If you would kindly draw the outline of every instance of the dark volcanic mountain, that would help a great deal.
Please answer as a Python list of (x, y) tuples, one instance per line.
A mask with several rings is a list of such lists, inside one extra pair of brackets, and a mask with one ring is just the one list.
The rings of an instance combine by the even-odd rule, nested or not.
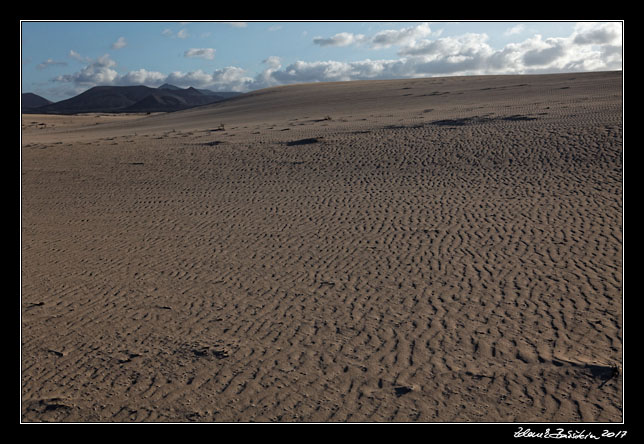
[(31, 109), (54, 103), (40, 96), (33, 93), (23, 93), (21, 96), (21, 105), (23, 113), (30, 109)]
[(176, 90), (181, 90), (181, 88), (177, 87), (177, 86), (166, 83), (158, 87), (158, 89)]
[(99, 112), (112, 113), (137, 112), (171, 112), (203, 105), (223, 100), (239, 93), (216, 93), (211, 91), (207, 94), (194, 88), (181, 89), (172, 85), (166, 84), (159, 88), (152, 88), (145, 86), (97, 86), (69, 99), (36, 107), (32, 107), (22, 112), (29, 113), (58, 114), (69, 114)]
[(171, 110), (179, 110), (207, 104), (222, 100), (225, 98), (215, 95), (206, 95), (193, 88), (172, 90), (168, 89), (158, 89), (154, 90), (143, 98), (125, 109), (128, 112), (161, 112)]
[[(216, 92), (206, 89), (187, 88), (191, 90), (197, 91), (205, 95), (212, 96), (218, 96), (224, 98), (228, 98), (233, 97), (241, 93), (235, 92)], [(171, 84), (166, 83), (158, 87), (158, 89), (163, 90), (181, 91), (183, 89)]]

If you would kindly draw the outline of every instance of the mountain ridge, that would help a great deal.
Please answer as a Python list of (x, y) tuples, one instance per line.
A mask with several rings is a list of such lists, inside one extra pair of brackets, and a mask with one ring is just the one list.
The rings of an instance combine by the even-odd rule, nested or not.
[(23, 114), (27, 109), (28, 110), (53, 103), (53, 102), (45, 98), (34, 93), (23, 93), (21, 96), (21, 105)]
[(124, 86), (95, 86), (73, 97), (54, 103), (32, 93), (23, 93), (22, 98), (22, 112), (26, 114), (73, 114), (97, 112), (112, 113), (172, 112), (218, 102), (240, 94), (233, 92), (224, 92), (220, 93), (207, 90), (201, 90), (191, 87), (184, 89), (165, 83), (158, 88), (154, 88), (142, 85)]

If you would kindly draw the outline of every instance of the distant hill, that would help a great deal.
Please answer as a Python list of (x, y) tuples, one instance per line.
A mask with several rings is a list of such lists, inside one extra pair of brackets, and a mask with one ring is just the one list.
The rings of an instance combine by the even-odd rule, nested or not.
[[(228, 98), (236, 96), (241, 93), (235, 92), (215, 92), (207, 89), (203, 89), (187, 88), (189, 89), (193, 89), (205, 95), (218, 96), (224, 98)], [(163, 89), (176, 91), (181, 90), (183, 89), (176, 86), (166, 83), (158, 87), (158, 89)]]
[(47, 99), (33, 93), (22, 93), (21, 98), (21, 104), (23, 113), (27, 110), (35, 108), (53, 103)]
[(158, 89), (177, 90), (181, 90), (181, 88), (177, 87), (177, 86), (166, 83), (158, 87)]
[(72, 98), (53, 103), (49, 102), (42, 105), (25, 108), (23, 102), (23, 113), (64, 114), (70, 114), (100, 112), (108, 113), (147, 112), (171, 112), (203, 105), (227, 99), (241, 93), (228, 92), (218, 93), (207, 90), (198, 90), (192, 87), (183, 89), (169, 84), (165, 84), (158, 88), (151, 88), (143, 85), (133, 86), (100, 86), (94, 87)]
[(192, 87), (187, 89), (179, 89), (175, 90), (167, 89), (158, 89), (153, 91), (137, 102), (129, 106), (124, 110), (127, 112), (160, 112), (164, 111), (185, 109), (224, 100), (224, 97), (212, 94), (204, 94)]

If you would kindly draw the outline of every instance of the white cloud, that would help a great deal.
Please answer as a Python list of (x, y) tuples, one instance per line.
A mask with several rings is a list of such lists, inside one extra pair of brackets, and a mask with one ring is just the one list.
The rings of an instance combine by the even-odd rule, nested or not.
[(238, 67), (232, 67), (232, 66), (214, 71), (212, 75), (212, 83), (208, 84), (216, 90), (243, 91), (247, 91), (250, 89), (255, 89), (253, 86), (254, 79), (246, 75), (246, 70)]
[[(519, 73), (558, 72), (592, 70), (609, 70), (621, 68), (621, 30), (605, 24), (585, 24), (576, 28), (570, 36), (545, 39), (539, 34), (518, 43), (510, 43), (501, 49), (495, 50), (487, 44), (488, 37), (484, 34), (465, 34), (460, 36), (440, 38), (433, 40), (420, 40), (402, 48), (398, 54), (408, 58), (407, 65), (414, 65), (417, 72), (429, 75)], [(593, 46), (589, 42), (598, 43)]]
[(518, 24), (506, 30), (504, 33), (505, 36), (509, 36), (519, 34), (525, 31), (525, 29), (526, 29), (524, 24)]
[(281, 60), (279, 57), (275, 56), (271, 56), (261, 62), (269, 66), (269, 68), (274, 69), (278, 69), (281, 65)]
[(322, 46), (346, 46), (354, 44), (368, 44), (375, 49), (387, 48), (396, 45), (405, 45), (414, 44), (417, 40), (430, 35), (432, 31), (427, 23), (421, 23), (421, 24), (397, 30), (384, 30), (379, 32), (372, 36), (368, 37), (361, 34), (356, 34), (345, 32), (339, 33), (327, 38), (321, 37), (317, 37), (313, 39), (313, 43)]
[(215, 49), (211, 48), (192, 48), (184, 52), (184, 57), (191, 58), (202, 58), (208, 60), (213, 60), (215, 55)]
[(42, 70), (47, 68), (51, 66), (66, 66), (67, 64), (66, 62), (60, 61), (56, 61), (50, 58), (35, 66), (38, 70)]
[[(349, 62), (327, 61), (306, 62), (298, 61), (278, 70), (274, 70), (269, 74), (272, 80), (282, 83), (417, 77), (448, 75), (500, 74), (608, 70), (621, 69), (621, 29), (613, 24), (580, 24), (570, 36), (544, 39), (539, 34), (518, 43), (510, 43), (500, 49), (494, 49), (488, 43), (489, 37), (485, 34), (470, 33), (457, 36), (428, 39), (419, 36), (437, 36), (431, 33), (428, 26), (409, 27), (398, 31), (383, 31), (370, 38), (371, 45), (401, 45), (398, 54), (401, 58), (388, 60), (367, 60)], [(328, 44), (343, 42), (341, 38), (331, 38), (323, 41)]]
[(556, 61), (566, 56), (567, 48), (567, 43), (565, 40), (552, 38), (544, 41), (539, 40), (539, 45), (533, 49), (526, 51), (523, 55), (523, 62), (526, 67), (537, 66), (549, 66), (555, 64)]
[(272, 78), (281, 83), (294, 83), (328, 81), (342, 81), (366, 79), (372, 79), (384, 77), (397, 71), (400, 75), (402, 61), (396, 60), (382, 60), (374, 61), (369, 59), (355, 62), (323, 61), (310, 62), (298, 61), (289, 65), (282, 70), (276, 70), (271, 73)]
[(165, 81), (167, 77), (165, 74), (153, 71), (148, 71), (144, 69), (138, 69), (140, 70), (131, 71), (118, 77), (115, 81), (118, 85), (135, 85), (158, 86), (162, 85)]
[(69, 56), (70, 57), (80, 62), (86, 63), (91, 62), (91, 59), (87, 57), (85, 57), (81, 55), (75, 51), (70, 49)]
[(82, 70), (72, 74), (58, 76), (53, 80), (59, 82), (71, 82), (78, 85), (85, 85), (89, 86), (102, 85), (109, 85), (114, 83), (118, 76), (118, 72), (112, 69), (116, 64), (107, 54), (93, 61), (82, 69)]
[(249, 25), (245, 22), (225, 22), (229, 25), (233, 27), (240, 28), (245, 28)]
[[(621, 46), (622, 30), (620, 22), (585, 22), (576, 25), (572, 34), (567, 36), (545, 39), (539, 34), (518, 43), (510, 43), (500, 49), (493, 49), (488, 43), (488, 35), (472, 33), (440, 38), (441, 32), (432, 31), (426, 22), (396, 30), (385, 30), (368, 37), (347, 33), (340, 33), (330, 37), (317, 37), (312, 41), (319, 46), (346, 46), (356, 44), (367, 44), (374, 49), (388, 48), (394, 46), (399, 46), (397, 62), (375, 64), (369, 60), (362, 61), (362, 67), (370, 66), (384, 74), (388, 67), (395, 67), (399, 71), (403, 66), (405, 74), (410, 76), (427, 75), (518, 73), (614, 69), (621, 69)], [(322, 79), (355, 77), (351, 69), (339, 70), (334, 62), (310, 62), (306, 64), (292, 64), (289, 71), (275, 73), (276, 77), (283, 79), (313, 79), (317, 75)], [(505, 36), (519, 35), (527, 31), (526, 25), (522, 23), (511, 27), (504, 32)], [(357, 70), (362, 74), (373, 71)], [(359, 62), (353, 62), (351, 66), (356, 67)], [(341, 71), (345, 74), (330, 75)], [(336, 66), (332, 71), (330, 66)]]
[(187, 87), (206, 88), (223, 91), (247, 91), (253, 83), (253, 79), (245, 74), (245, 70), (237, 67), (227, 67), (210, 73), (199, 70), (188, 72), (175, 71), (167, 75), (156, 73), (154, 77), (148, 78), (148, 83), (139, 82), (140, 79), (128, 79), (134, 84), (159, 85), (163, 83), (169, 83), (181, 87)]
[(443, 58), (451, 56), (473, 56), (479, 54), (488, 54), (492, 52), (492, 48), (486, 43), (489, 37), (485, 34), (468, 33), (455, 37), (446, 37), (437, 39), (432, 41), (428, 40), (424, 40), (416, 41), (412, 44), (405, 47), (399, 51), (399, 55), (408, 56), (425, 56), (431, 58)]
[(573, 36), (574, 43), (582, 45), (594, 44), (595, 45), (616, 45), (621, 44), (622, 32), (622, 28), (621, 23), (617, 22), (592, 23), (587, 22), (576, 24)]
[(280, 84), (279, 80), (274, 78), (273, 74), (281, 68), (281, 61), (279, 57), (275, 56), (271, 56), (261, 62), (268, 67), (253, 79), (246, 77), (246, 81), (245, 86), (249, 88), (256, 89), (264, 88)]
[(361, 34), (355, 34), (344, 32), (336, 34), (329, 38), (317, 37), (313, 39), (313, 43), (322, 46), (346, 46), (364, 41), (365, 36)]
[(167, 28), (160, 33), (164, 36), (171, 38), (176, 38), (185, 39), (189, 37), (188, 31), (184, 28), (175, 33), (171, 29)]
[(116, 42), (115, 42), (111, 45), (111, 49), (115, 50), (120, 49), (126, 46), (127, 44), (126, 38), (121, 36), (121, 37), (118, 38)]
[[(556, 38), (545, 38), (539, 35), (508, 44), (498, 49), (492, 48), (487, 35), (474, 33), (444, 37), (432, 32), (426, 24), (405, 28), (394, 32), (384, 31), (369, 37), (341, 33), (316, 43), (334, 45), (363, 43), (374, 47), (381, 45), (398, 45), (397, 58), (376, 60), (368, 59), (353, 61), (296, 61), (283, 67), (280, 57), (272, 56), (263, 60), (264, 68), (254, 76), (240, 67), (230, 66), (210, 72), (199, 70), (191, 72), (174, 71), (168, 74), (142, 69), (120, 74), (115, 71), (115, 62), (106, 55), (96, 60), (89, 60), (71, 50), (70, 57), (87, 64), (79, 72), (55, 78), (56, 82), (67, 82), (76, 88), (101, 84), (114, 85), (143, 84), (157, 86), (165, 82), (184, 87), (192, 86), (222, 91), (244, 91), (284, 84), (307, 82), (426, 77), (431, 76), (482, 74), (509, 74), (607, 70), (621, 69), (622, 63), (621, 28), (618, 23), (585, 23), (576, 27), (570, 35)], [(202, 48), (186, 50), (185, 57), (214, 57), (214, 49)]]
[(206, 73), (201, 70), (198, 70), (193, 72), (185, 73), (178, 71), (173, 72), (166, 76), (164, 83), (170, 83), (177, 86), (186, 87), (190, 86), (197, 87), (203, 87), (210, 84), (212, 81), (212, 75)]
[[(95, 60), (92, 60), (80, 70), (71, 74), (57, 76), (53, 81), (58, 84), (68, 84), (64, 91), (79, 93), (90, 87), (101, 85), (116, 85), (120, 86), (141, 85), (156, 87), (164, 83), (169, 83), (181, 87), (211, 88), (216, 90), (237, 91), (247, 91), (257, 84), (262, 84), (259, 75), (257, 81), (246, 74), (245, 70), (237, 67), (227, 67), (210, 73), (199, 70), (188, 72), (175, 71), (167, 74), (156, 71), (150, 71), (143, 68), (120, 74), (115, 70), (116, 64), (107, 54)], [(265, 61), (269, 68), (274, 70), (279, 68), (279, 58), (270, 58)], [(208, 55), (210, 51), (206, 51), (201, 53)]]
[(372, 47), (376, 48), (387, 48), (394, 45), (408, 45), (412, 44), (419, 39), (423, 38), (431, 34), (431, 30), (428, 23), (422, 23), (416, 26), (405, 28), (398, 30), (387, 30), (379, 32), (371, 38)]

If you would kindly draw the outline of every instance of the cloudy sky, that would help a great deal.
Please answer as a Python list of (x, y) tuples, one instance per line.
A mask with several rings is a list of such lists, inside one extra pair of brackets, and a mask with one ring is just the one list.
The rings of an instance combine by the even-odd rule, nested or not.
[(622, 69), (623, 22), (472, 22), (374, 22), (264, 22), (25, 22), (21, 24), (21, 67), (23, 92), (33, 92), (53, 101), (69, 98), (97, 85), (144, 85), (155, 87), (168, 83), (181, 87), (207, 88), (216, 91), (248, 91), (277, 85), (306, 82), (490, 74), (521, 74)]

